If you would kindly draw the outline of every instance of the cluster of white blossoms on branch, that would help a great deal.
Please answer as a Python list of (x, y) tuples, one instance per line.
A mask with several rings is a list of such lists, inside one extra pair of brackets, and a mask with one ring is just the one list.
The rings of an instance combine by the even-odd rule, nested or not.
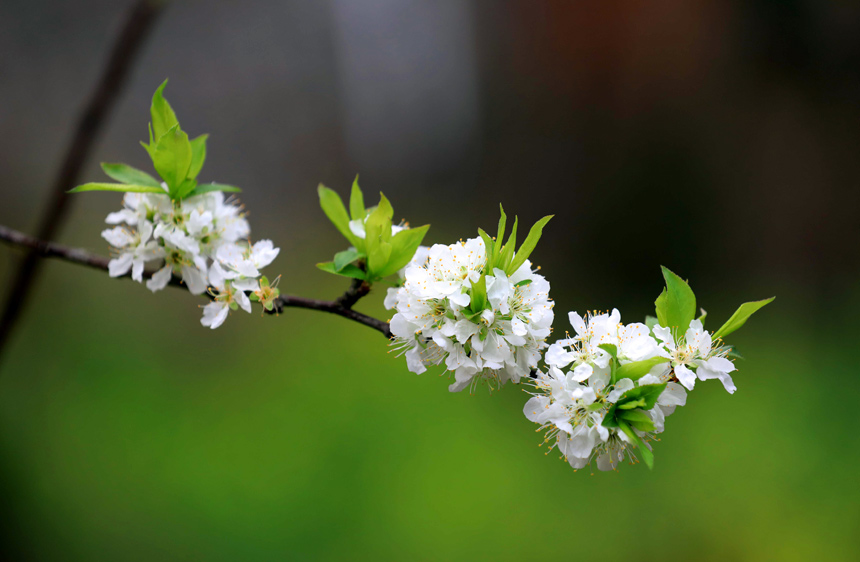
[[(322, 210), (350, 245), (317, 267), (326, 272), (352, 279), (352, 289), (334, 302), (305, 300), (305, 306), (334, 312), (390, 333), (392, 349), (405, 357), (408, 370), (418, 375), (435, 366), (452, 375), (451, 393), (485, 384), (491, 389), (524, 382), (531, 388), (523, 413), (545, 433), (544, 442), (577, 470), (593, 463), (601, 470), (613, 470), (625, 459), (653, 466), (652, 442), (664, 431), (667, 417), (686, 402), (697, 381), (718, 380), (733, 394), (736, 351), (723, 340), (773, 299), (745, 303), (715, 333), (705, 329), (706, 312), (696, 318), (696, 298), (688, 283), (664, 267), (665, 288), (655, 302), (657, 315), (641, 323), (624, 324), (618, 311), (567, 314), (574, 334), (548, 344), (554, 317), (549, 283), (529, 260), (551, 215), (539, 220), (517, 248), (517, 219), (506, 239), (506, 216), (503, 209), (495, 238), (478, 228), (479, 236), (448, 245), (421, 246), (430, 225), (410, 228), (407, 222), (393, 223), (393, 208), (384, 194), (377, 205), (367, 208), (356, 177), (347, 207), (336, 192), (320, 184), (318, 191)], [(270, 240), (249, 242), (250, 229), (241, 206), (223, 193), (240, 191), (229, 185), (196, 182), (206, 156), (206, 134), (191, 140), (181, 129), (173, 111), (162, 95), (163, 83), (152, 98), (149, 143), (144, 145), (161, 180), (123, 164), (103, 164), (104, 172), (119, 183), (88, 183), (72, 190), (125, 192), (122, 210), (108, 215), (102, 236), (113, 247), (108, 272), (113, 277), (129, 275), (155, 293), (179, 277), (193, 295), (209, 294), (201, 324), (214, 329), (222, 324), (232, 309), (251, 312), (253, 300), (272, 312), (280, 291), (261, 273), (280, 253)], [(396, 277), (383, 302), (394, 313), (388, 324), (352, 310), (353, 304), (377, 282), (388, 282)]]
[(139, 193), (126, 193), (123, 199), (123, 209), (108, 215), (105, 222), (118, 226), (103, 231), (102, 236), (112, 247), (114, 257), (109, 263), (109, 273), (113, 278), (131, 273), (132, 280), (142, 282), (145, 265), (152, 263), (158, 264), (158, 269), (145, 284), (153, 293), (166, 287), (174, 275), (180, 278), (192, 294), (199, 295), (211, 288), (213, 301), (204, 307), (202, 324), (215, 329), (223, 323), (231, 309), (239, 308), (251, 313), (251, 302), (247, 293), (265, 301), (273, 295), (264, 295), (261, 286), (262, 269), (273, 261), (280, 251), (268, 239), (251, 244), (245, 240), (251, 231), (240, 206), (225, 198), (223, 192), (215, 191), (187, 198), (179, 202), (171, 201), (167, 194)]
[[(596, 458), (598, 469), (611, 470), (626, 456), (636, 458), (629, 445), (638, 445), (638, 440), (650, 441), (663, 430), (665, 417), (686, 403), (686, 393), (683, 387), (671, 381), (671, 375), (658, 343), (651, 335), (647, 325), (639, 323), (624, 325), (617, 310), (611, 312), (583, 317), (574, 312), (569, 313), (569, 319), (576, 335), (557, 341), (550, 346), (545, 357), (547, 372), (539, 372), (534, 382), (536, 393), (524, 406), (525, 417), (547, 430), (545, 442), (550, 443), (550, 449), (556, 446), (573, 468), (582, 468)], [(635, 394), (637, 400), (645, 400), (633, 408), (624, 408), (628, 398)], [(622, 422), (617, 423), (614, 415), (621, 407)]]
[[(449, 245), (435, 245), (405, 268), (403, 286), (390, 289), (385, 300), (385, 308), (397, 310), (391, 321), (391, 331), (397, 346), (405, 352), (409, 371), (423, 373), (427, 365), (444, 363), (447, 369), (454, 373), (455, 382), (449, 386), (451, 391), (459, 391), (478, 381), (487, 381), (492, 388), (510, 381), (517, 383), (537, 367), (553, 322), (553, 304), (549, 297), (550, 286), (546, 279), (532, 270), (531, 262), (526, 260), (510, 275), (500, 268), (489, 268), (487, 248), (481, 237)], [(481, 289), (476, 291), (477, 285), (483, 283)]]
[(220, 184), (198, 184), (196, 178), (202, 168), (206, 154), (206, 134), (191, 140), (180, 128), (174, 112), (162, 95), (166, 81), (156, 92), (152, 100), (149, 144), (144, 145), (163, 181), (125, 164), (102, 164), (105, 173), (121, 183), (90, 183), (77, 187), (72, 191), (125, 191), (122, 210), (108, 214), (106, 222), (114, 227), (103, 231), (102, 236), (112, 247), (113, 258), (109, 263), (109, 273), (113, 278), (131, 273), (132, 279), (142, 283), (146, 264), (155, 264), (157, 269), (145, 283), (153, 293), (166, 287), (174, 276), (179, 277), (192, 294), (199, 295), (209, 291), (212, 301), (204, 307), (202, 324), (214, 329), (222, 324), (231, 310), (242, 309), (251, 313), (251, 300), (257, 300), (270, 311), (278, 292), (261, 273), (261, 269), (271, 263), (280, 252), (269, 239), (252, 244), (246, 240), (251, 230), (241, 207), (233, 200), (225, 197), (224, 192), (238, 192), (238, 188)]
[(532, 383), (535, 389), (524, 408), (524, 415), (546, 432), (544, 442), (551, 450), (556, 447), (575, 470), (595, 462), (599, 470), (613, 470), (626, 458), (635, 463), (641, 458), (650, 468), (653, 463), (651, 444), (664, 429), (666, 418), (687, 401), (687, 390), (693, 390), (696, 380), (719, 379), (730, 394), (737, 390), (729, 374), (736, 369), (731, 358), (735, 353), (721, 339), (741, 327), (749, 316), (773, 299), (744, 304), (714, 335), (704, 329), (705, 313), (695, 319), (696, 304), (695, 297), (687, 282), (663, 267), (666, 288), (656, 302), (657, 317), (648, 317), (646, 323), (622, 324), (620, 312), (587, 314), (585, 318), (574, 312), (569, 313), (569, 320), (575, 334), (550, 344), (544, 358), (546, 369), (538, 372)]

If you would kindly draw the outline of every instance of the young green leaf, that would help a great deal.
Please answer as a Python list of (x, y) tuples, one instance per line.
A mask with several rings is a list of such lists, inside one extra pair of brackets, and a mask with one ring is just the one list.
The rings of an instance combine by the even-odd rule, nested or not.
[(641, 455), (643, 461), (649, 469), (653, 469), (653, 453), (644, 441), (635, 432), (628, 423), (622, 420), (619, 420), (619, 427), (625, 434), (629, 438), (631, 442), (635, 444)]
[(666, 267), (662, 267), (663, 275), (667, 286), (655, 302), (657, 318), (661, 326), (678, 329), (683, 333), (689, 326), (690, 322), (694, 319), (696, 310), (696, 301), (694, 293), (686, 282)]
[(180, 200), (185, 198), (191, 193), (195, 191), (197, 186), (197, 181), (194, 179), (189, 177), (184, 180), (180, 185), (176, 191), (175, 197)]
[(159, 139), (152, 154), (152, 158), (154, 166), (169, 187), (171, 198), (176, 198), (180, 186), (188, 176), (192, 156), (190, 143), (187, 134), (179, 129), (178, 125), (175, 125)]
[(106, 175), (113, 179), (123, 183), (156, 187), (163, 190), (159, 181), (147, 173), (122, 163), (101, 163), (101, 166)]
[(323, 263), (318, 263), (317, 267), (323, 271), (337, 275), (363, 280), (366, 278), (365, 272), (353, 265), (348, 265), (338, 272), (333, 262), (325, 262)]
[(150, 143), (154, 140), (156, 144), (162, 136), (169, 132), (174, 127), (178, 125), (178, 121), (175, 113), (167, 101), (163, 96), (163, 91), (167, 84), (168, 80), (165, 80), (154, 93), (151, 104), (152, 136)]
[(485, 273), (481, 275), (478, 281), (471, 285), (470, 296), (470, 309), (474, 314), (479, 314), (486, 308), (487, 304), (486, 274)]
[(501, 251), (501, 254), (495, 264), (496, 267), (506, 272), (512, 261), (516, 244), (517, 235), (518, 217), (515, 217), (515, 221), (507, 241)]
[(627, 402), (633, 401), (644, 400), (642, 409), (647, 410), (653, 408), (662, 392), (666, 389), (667, 383), (642, 385), (629, 390), (620, 397), (616, 404), (622, 405)]
[(206, 142), (209, 134), (203, 134), (190, 141), (192, 156), (191, 164), (188, 174), (188, 178), (196, 179), (203, 167), (206, 157)]
[(334, 257), (333, 263), (337, 272), (341, 272), (345, 267), (360, 258), (365, 257), (363, 254), (354, 249), (349, 249), (337, 253)]
[(352, 220), (363, 220), (366, 215), (366, 211), (363, 198), (363, 195), (360, 189), (358, 181), (358, 177), (357, 175), (353, 183), (350, 198), (350, 212)]
[(368, 256), (367, 268), (368, 272), (368, 279), (379, 278), (384, 277), (381, 274), (385, 269), (389, 261), (393, 249), (391, 243), (380, 239), (375, 246), (374, 249), (369, 251)]
[(723, 326), (713, 335), (713, 339), (724, 337), (732, 333), (744, 325), (751, 315), (766, 305), (773, 301), (775, 297), (769, 299), (761, 300), (742, 304)]
[(391, 242), (392, 250), (387, 265), (377, 273), (379, 277), (386, 277), (396, 273), (411, 261), (427, 232), (429, 228), (429, 224), (417, 228), (401, 230), (391, 238)]
[(506, 269), (506, 274), (511, 275), (522, 266), (534, 250), (542, 235), (543, 227), (553, 218), (553, 214), (544, 217), (534, 224), (522, 245), (516, 252), (514, 260)]
[(654, 431), (656, 428), (651, 418), (644, 410), (638, 409), (626, 410), (618, 414), (618, 417), (626, 422), (636, 429), (647, 432), (650, 431)]
[(75, 187), (67, 192), (72, 193), (95, 191), (125, 192), (144, 193), (156, 193), (165, 194), (164, 188), (142, 185), (138, 185), (118, 183), (107, 183), (91, 182)]
[(190, 197), (202, 194), (216, 191), (231, 192), (237, 193), (242, 191), (240, 188), (224, 184), (215, 183), (198, 184), (197, 187), (187, 196)]
[[(379, 272), (384, 270), (393, 249), (390, 243), (391, 237), (391, 219), (393, 215), (393, 210), (390, 203), (384, 195), (380, 193), (380, 202), (368, 217), (365, 223), (366, 236), (364, 241), (366, 253), (368, 257), (368, 273), (380, 278)], [(360, 245), (355, 247), (361, 249)]]
[[(493, 251), (491, 258), (488, 262), (493, 264), (493, 268), (498, 267), (500, 263), (500, 259), (506, 228), (506, 215), (500, 202), (500, 219), (498, 225), (496, 238), (492, 249)], [(492, 268), (488, 268), (488, 271), (492, 272)], [(486, 252), (490, 252), (488, 248)]]
[(321, 208), (329, 219), (342, 235), (348, 239), (356, 248), (361, 249), (364, 247), (363, 242), (360, 247), (357, 242), (360, 239), (352, 233), (349, 227), (350, 220), (345, 207), (340, 197), (337, 193), (321, 184), (319, 184), (318, 191)]
[(613, 359), (617, 359), (617, 346), (613, 344), (600, 344), (598, 347), (603, 350), (610, 354)]
[(492, 271), (494, 266), (493, 258), (494, 250), (494, 242), (490, 236), (484, 230), (479, 228), (478, 230), (479, 234), (483, 241), (485, 246), (485, 250), (487, 257), (487, 265), (486, 267), (487, 271)]
[(628, 363), (620, 366), (616, 372), (616, 376), (618, 380), (626, 378), (635, 381), (645, 375), (656, 365), (668, 362), (669, 359), (661, 357), (652, 358), (640, 361)]

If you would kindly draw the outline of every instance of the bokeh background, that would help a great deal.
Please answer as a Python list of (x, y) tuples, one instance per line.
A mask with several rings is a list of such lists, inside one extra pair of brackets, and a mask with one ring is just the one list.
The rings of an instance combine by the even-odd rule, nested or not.
[[(271, 268), (289, 293), (332, 299), (345, 284), (313, 268), (345, 245), (318, 209), (315, 187), (321, 181), (345, 194), (356, 172), (366, 192), (385, 191), (400, 218), (433, 225), (426, 241), (447, 243), (495, 225), (499, 202), (526, 223), (556, 213), (534, 257), (553, 284), (558, 330), (566, 329), (565, 311), (619, 307), (628, 322), (644, 318), (661, 288), (660, 263), (688, 278), (713, 322), (722, 322), (741, 301), (779, 296), (734, 338), (744, 356), (733, 397), (716, 384), (701, 384), (668, 423), (651, 473), (642, 465), (593, 476), (543, 454), (533, 425), (522, 416), (522, 389), (450, 395), (445, 377), (409, 374), (378, 333), (336, 317), (292, 309), (278, 318), (235, 314), (215, 333), (200, 327), (196, 298), (172, 289), (152, 296), (144, 287), (61, 262), (49, 262), (0, 368), (0, 540), (5, 560), (518, 560), (543, 558), (677, 560), (857, 560), (860, 556), (858, 317), (860, 310), (860, 238), (858, 168), (860, 143), (860, 5), (810, 0), (678, 1), (331, 0), (314, 2), (192, 0), (174, 2), (159, 21), (82, 179), (99, 180), (98, 161), (123, 161), (149, 170), (143, 149), (150, 95), (169, 76), (168, 96), (189, 134), (210, 133), (209, 157), (201, 178), (240, 185), (256, 238), (273, 238), (283, 251)], [(80, 108), (93, 86), (129, 1), (3, 1), (0, 11), (0, 223), (33, 233)], [(99, 234), (104, 215), (119, 206), (119, 195), (87, 194), (76, 197), (60, 241), (107, 253)], [(0, 288), (5, 289), (21, 253), (0, 247)], [(387, 318), (377, 291), (357, 308)]]

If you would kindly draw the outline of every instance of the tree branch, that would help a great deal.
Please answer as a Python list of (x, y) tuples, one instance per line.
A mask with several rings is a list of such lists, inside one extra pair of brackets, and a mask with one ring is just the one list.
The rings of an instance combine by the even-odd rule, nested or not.
[[(366, 283), (362, 282), (357, 286), (354, 282), (343, 296), (334, 301), (326, 301), (282, 294), (276, 301), (272, 314), (282, 312), (284, 308), (301, 308), (321, 311), (341, 316), (380, 331), (387, 338), (392, 337), (388, 323), (365, 314), (352, 310), (352, 306), (362, 297), (369, 293), (371, 287)], [(55, 258), (100, 270), (108, 271), (109, 258), (89, 253), (85, 250), (40, 240), (0, 224), (0, 240), (5, 241), (15, 246), (29, 248), (30, 254), (40, 258)], [(180, 287), (184, 286), (179, 278), (171, 277), (170, 285)], [(149, 271), (144, 273), (144, 278), (149, 278), (155, 272)]]
[[(50, 194), (51, 198), (38, 230), (38, 240), (52, 240), (61, 226), (67, 213), (68, 199), (67, 191), (75, 185), (81, 170), (88, 158), (95, 140), (117, 99), (139, 50), (167, 0), (138, 0), (128, 12), (121, 31), (112, 47), (108, 61), (99, 81), (84, 109), (67, 149), (60, 169)], [(0, 353), (7, 342), (13, 328), (24, 307), (39, 270), (40, 254), (32, 250), (25, 257), (13, 281), (0, 321)]]

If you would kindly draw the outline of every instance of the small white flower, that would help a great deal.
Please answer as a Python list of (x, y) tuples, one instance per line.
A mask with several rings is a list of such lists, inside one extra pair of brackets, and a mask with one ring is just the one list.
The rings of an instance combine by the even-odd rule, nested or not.
[(670, 359), (674, 374), (683, 386), (690, 390), (695, 387), (696, 377), (700, 380), (719, 379), (729, 393), (734, 393), (736, 387), (729, 373), (735, 370), (734, 364), (726, 358), (727, 350), (721, 349), (714, 349), (711, 334), (704, 329), (701, 321), (693, 319), (690, 323), (689, 327), (683, 337), (675, 338), (671, 329), (656, 325), (653, 330), (655, 335), (662, 343), (661, 355)]
[(141, 283), (145, 263), (163, 257), (164, 252), (155, 241), (150, 239), (153, 231), (153, 225), (147, 221), (142, 220), (137, 231), (131, 231), (121, 227), (106, 230), (102, 232), (102, 237), (119, 251), (119, 256), (109, 261), (109, 276), (114, 277), (124, 276), (131, 270), (132, 279)]

